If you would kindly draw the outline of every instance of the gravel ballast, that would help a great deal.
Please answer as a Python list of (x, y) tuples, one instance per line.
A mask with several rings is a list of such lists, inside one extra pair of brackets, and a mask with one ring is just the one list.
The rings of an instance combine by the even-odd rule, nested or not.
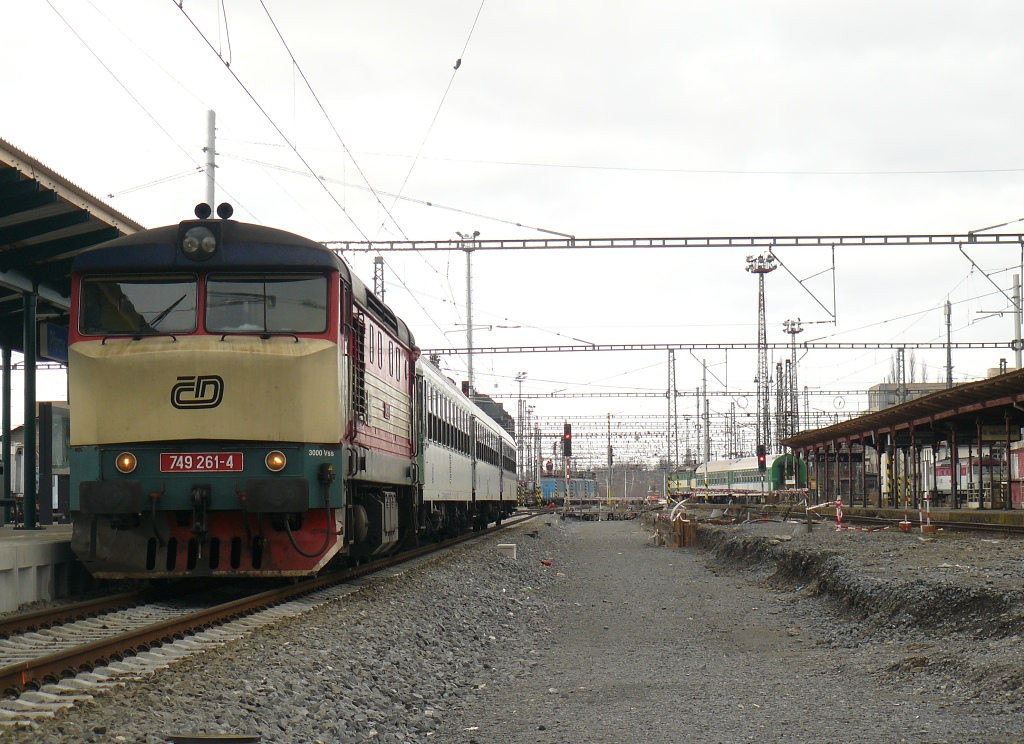
[[(0, 742), (164, 742), (172, 734), (255, 734), (265, 742), (555, 742), (567, 744), (590, 742), (1024, 742), (1024, 647), (1022, 643), (1024, 541), (993, 537), (845, 531), (785, 523), (700, 528), (700, 548), (657, 548), (638, 522), (573, 522), (546, 515), (523, 526), (373, 581), (363, 590), (104, 694), (25, 729), (0, 729)], [(499, 553), (497, 543), (516, 543), (516, 560)]]

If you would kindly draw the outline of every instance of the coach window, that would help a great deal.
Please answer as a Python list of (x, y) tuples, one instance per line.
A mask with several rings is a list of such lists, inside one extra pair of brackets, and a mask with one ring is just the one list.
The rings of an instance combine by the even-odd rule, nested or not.
[(444, 398), (444, 447), (452, 447), (452, 402), (450, 399)]
[(324, 275), (288, 275), (254, 274), (240, 275), (212, 274), (207, 277), (206, 328), (210, 332), (227, 333), (322, 333), (327, 329), (328, 280)]
[(440, 393), (438, 393), (436, 388), (430, 385), (430, 409), (431, 431), (430, 438), (439, 444), (441, 440), (439, 419), (438, 416), (438, 402), (440, 399)]
[(436, 441), (436, 393), (434, 387), (428, 383), (428, 438), (432, 441)]
[(169, 276), (142, 278), (136, 276), (131, 278), (101, 277), (85, 277), (81, 282), (79, 302), (79, 333), (92, 335), (183, 333), (193, 333), (197, 327), (197, 280), (195, 276)]
[(439, 393), (437, 403), (437, 420), (438, 424), (437, 435), (437, 443), (441, 445), (445, 445), (444, 422), (444, 415), (445, 399), (443, 393)]
[(450, 399), (446, 398), (445, 415), (445, 444), (448, 448), (453, 446), (453, 435), (452, 414), (453, 404)]
[(436, 440), (438, 444), (443, 445), (444, 443), (444, 414), (445, 398), (443, 392), (439, 390), (437, 398), (437, 436)]

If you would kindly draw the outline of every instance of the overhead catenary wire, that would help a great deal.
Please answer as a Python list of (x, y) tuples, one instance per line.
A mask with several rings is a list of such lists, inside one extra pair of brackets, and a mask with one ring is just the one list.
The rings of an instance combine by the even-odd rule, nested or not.
[(454, 82), (455, 76), (460, 68), (469, 46), (484, 6), (486, 0), (482, 0), (475, 16), (461, 53), (455, 62), (451, 75), (428, 127), (398, 191), (393, 204), (397, 201), (404, 190), (409, 180), (443, 107)]
[[(310, 163), (288, 139), (279, 125), (270, 115), (233, 69), (229, 61), (224, 58), (185, 10), (182, 4), (172, 0), (195, 30), (207, 45), (217, 56), (237, 83), (278, 134), (304, 166), (309, 174), (316, 179), (327, 195), (342, 212), (363, 238), (367, 239), (366, 235), (347, 210), (327, 186), (324, 179), (317, 176)], [(294, 66), (299, 72), (342, 146), (353, 162), (370, 191), (376, 195), (368, 180), (351, 154), (305, 75), (265, 5), (261, 0), (261, 4), (270, 22), (292, 61)], [(441, 331), (440, 327), (418, 301), (413, 298), (424, 314)], [(378, 204), (387, 211), (378, 196)], [(402, 232), (396, 221), (395, 226)]]
[[(677, 167), (628, 165), (624, 166), (530, 161), (498, 160), (419, 155), (418, 160), (459, 163), (474, 165), (492, 165), (535, 168), (569, 169), (619, 172), (701, 174), (717, 175), (820, 176), (889, 176), (983, 174), (992, 174), (1024, 172), (1024, 167), (905, 170), (765, 170), (710, 168), (705, 169)], [(405, 154), (368, 151), (359, 151), (360, 155), (385, 158), (408, 159), (415, 156)], [(1021, 218), (971, 231), (977, 233), (1023, 221)], [(252, 141), (246, 143), (276, 147), (276, 143)]]
[(137, 43), (133, 37), (125, 32), (91, 0), (86, 0), (96, 13), (100, 16), (130, 44), (140, 53), (144, 56), (171, 81), (183, 91), (206, 109), (214, 108), (179, 80), (169, 71), (158, 62), (146, 48)]
[[(182, 5), (175, 0), (171, 0), (211, 50), (221, 61), (226, 69), (275, 131), (276, 131), (283, 141), (288, 142), (288, 139), (279, 125), (253, 94), (230, 65), (189, 15)], [(370, 240), (365, 233), (333, 193), (321, 180), (317, 179), (322, 188), (329, 198), (336, 205), (365, 240)], [(290, 149), (311, 174), (315, 176), (315, 172), (310, 164), (297, 148), (289, 144)]]
[(345, 188), (371, 192), (377, 195), (467, 216), (507, 225), (540, 232), (562, 235), (563, 233), (511, 219), (493, 216), (439, 203), (435, 201), (403, 195), (404, 194), (371, 189), (367, 186), (349, 183), (333, 178), (290, 167), (224, 152), (217, 152), (223, 158), (250, 163), (265, 168), (277, 170), (305, 177), (311, 177), (321, 181), (338, 184)]
[[(235, 40), (237, 44), (239, 40), (240, 42), (240, 37), (238, 37), (238, 31), (240, 30), (237, 22), (237, 18), (231, 17), (232, 25), (236, 25), (236, 30), (233, 34), (237, 37)], [(459, 88), (455, 88), (453, 93), (449, 100), (448, 106), (450, 107), (454, 105), (456, 98), (454, 94), (459, 92)], [(474, 71), (470, 65), (471, 60), (467, 60), (466, 67), (466, 71), (471, 73)], [(418, 173), (417, 171), (418, 175), (422, 175), (422, 169), (428, 166), (421, 162), (419, 166), (417, 167), (421, 169)], [(981, 224), (985, 222), (985, 220), (972, 220), (969, 224)], [(304, 57), (303, 51), (301, 46), (296, 46), (296, 50), (300, 55)], [(202, 26), (209, 34), (212, 30), (209, 24)], [(438, 129), (445, 123), (446, 117), (443, 117), (438, 125)], [(409, 280), (413, 275), (411, 271), (408, 271), (405, 276)], [(477, 37), (478, 46), (482, 47), (480, 42), (483, 37)], [(288, 30), (287, 24), (281, 27), (286, 31)], [(286, 126), (284, 130), (291, 132), (290, 128)], [(278, 16), (282, 16), (280, 11), (275, 11)], [(197, 20), (201, 20), (201, 16), (196, 16)], [(272, 108), (269, 109), (276, 114), (276, 111)], [(514, 337), (516, 334), (509, 334), (510, 337)], [(211, 33), (211, 34), (211, 38), (217, 38)], [(358, 215), (354, 212), (353, 213), (358, 219)], [(224, 52), (226, 54), (229, 52), (225, 49)], [(411, 182), (414, 187), (416, 182)], [(324, 99), (329, 103), (330, 103), (329, 99)], [(397, 212), (398, 215), (401, 216), (401, 212)], [(316, 76), (314, 74), (314, 81), (316, 80)], [(384, 200), (387, 202), (387, 198), (385, 196)], [(345, 204), (344, 199), (342, 199), (342, 203)], [(495, 8), (492, 4), (492, 10)], [(223, 4), (221, 4), (221, 8), (223, 8)], [(279, 20), (283, 20), (283, 18), (279, 18)], [(258, 93), (260, 89), (256, 89)], [(430, 307), (429, 303), (425, 303)], [(584, 331), (584, 335), (588, 332)], [(484, 27), (481, 27), (483, 32)], [(438, 136), (438, 133), (433, 136)], [(442, 112), (446, 114), (449, 112)], [(372, 169), (370, 172), (372, 176)], [(271, 46), (275, 46), (272, 44), (271, 42)], [(459, 82), (465, 82), (464, 80)], [(350, 144), (356, 144), (355, 142)], [(916, 329), (920, 331), (920, 328)], [(252, 83), (251, 79), (249, 82)], [(343, 122), (338, 121), (342, 124)], [(272, 2), (268, 4), (273, 4)], [(315, 163), (315, 158), (313, 162)], [(407, 188), (412, 188), (411, 186)], [(416, 282), (411, 282), (414, 284)], [(306, 60), (307, 62), (310, 60)], [(312, 72), (312, 68), (310, 71)], [(454, 339), (454, 335), (452, 338)], [(468, 13), (465, 14), (468, 15)], [(434, 131), (437, 132), (437, 130)], [(308, 157), (308, 151), (307, 154)], [(408, 227), (408, 225), (405, 226)], [(301, 89), (300, 92), (301, 94)], [(365, 159), (364, 162), (365, 164)], [(364, 225), (365, 227), (365, 222)]]
[(194, 175), (204, 170), (199, 166), (197, 166), (190, 170), (171, 175), (131, 187), (115, 192), (107, 194), (107, 198), (113, 198), (166, 183)]
[[(480, 313), (501, 319), (518, 324), (514, 326), (496, 326), (499, 328), (509, 329), (520, 328), (534, 330), (586, 344), (593, 345), (593, 342), (585, 340), (546, 328), (514, 320), (505, 316), (497, 315), (484, 310)], [(414, 293), (447, 304), (451, 304), (457, 315), (462, 307), (456, 300), (445, 297), (441, 297), (421, 291), (417, 291)], [(406, 287), (406, 288), (412, 295), (414, 291)]]
[[(132, 188), (109, 194), (107, 198), (111, 198), (190, 175), (202, 173), (204, 169), (185, 147), (179, 143), (129, 89), (125, 84), (99, 56), (63, 15), (47, 0), (49, 6), (60, 19), (72, 32), (92, 55), (129, 96), (157, 126), (196, 166), (196, 170), (176, 176), (158, 180)], [(150, 53), (140, 46), (127, 34), (122, 30), (90, 0), (89, 4), (107, 23), (127, 40), (154, 65), (179, 87), (197, 101), (209, 108), (198, 96), (157, 62)], [(236, 205), (244, 209), (244, 203), (222, 186), (223, 190)]]
[[(385, 212), (400, 234), (405, 237), (404, 232), (391, 213), (383, 203), (356, 159), (344, 141), (341, 135), (316, 92), (273, 18), (264, 1), (259, 1), (267, 17), (293, 64), (293, 68), (299, 74), (345, 153), (351, 160), (359, 175), (363, 180), (368, 190), (372, 193), (378, 204)], [(344, 210), (343, 205), (337, 205)], [(313, 173), (311, 168), (309, 173)]]
[[(535, 168), (568, 169), (617, 172), (637, 172), (721, 175), (760, 176), (836, 176), (840, 177), (863, 176), (959, 175), (1016, 173), (1024, 172), (1024, 167), (1000, 168), (927, 169), (917, 170), (762, 170), (746, 169), (627, 166), (597, 165), (527, 161), (497, 160), (420, 156), (419, 159), (472, 164), (509, 166)], [(365, 153), (385, 157), (407, 158), (411, 156), (386, 153)], [(988, 227), (973, 231), (977, 232), (994, 228)], [(1003, 224), (1010, 224), (1023, 218)]]
[(94, 58), (131, 99), (146, 115), (153, 123), (193, 164), (202, 169), (201, 165), (181, 143), (163, 126), (159, 120), (128, 87), (90, 45), (84, 38), (57, 9), (50, 0), (46, 0), (47, 4), (71, 32)]

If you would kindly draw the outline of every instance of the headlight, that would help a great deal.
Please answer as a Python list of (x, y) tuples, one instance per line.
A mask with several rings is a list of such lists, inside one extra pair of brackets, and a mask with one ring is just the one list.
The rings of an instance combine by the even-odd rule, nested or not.
[(119, 455), (116, 460), (116, 467), (119, 472), (126, 474), (133, 472), (136, 468), (137, 464), (137, 459), (131, 452), (124, 452)]
[(279, 451), (272, 451), (266, 456), (265, 461), (266, 467), (273, 472), (280, 472), (285, 466), (287, 461), (285, 455)]
[(188, 229), (182, 241), (182, 249), (185, 255), (194, 260), (205, 260), (211, 257), (217, 248), (217, 241), (213, 232), (207, 227), (198, 226)]

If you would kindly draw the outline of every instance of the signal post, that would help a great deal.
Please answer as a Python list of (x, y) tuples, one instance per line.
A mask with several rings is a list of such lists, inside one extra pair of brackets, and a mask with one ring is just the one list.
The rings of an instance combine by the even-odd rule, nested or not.
[(562, 451), (565, 462), (565, 484), (566, 488), (565, 497), (563, 508), (563, 516), (568, 513), (571, 489), (571, 438), (572, 436), (570, 423), (565, 423), (562, 441)]
[(758, 470), (760, 474), (762, 503), (764, 502), (765, 492), (766, 462), (766, 446), (762, 444), (758, 444), (756, 448), (757, 462)]

